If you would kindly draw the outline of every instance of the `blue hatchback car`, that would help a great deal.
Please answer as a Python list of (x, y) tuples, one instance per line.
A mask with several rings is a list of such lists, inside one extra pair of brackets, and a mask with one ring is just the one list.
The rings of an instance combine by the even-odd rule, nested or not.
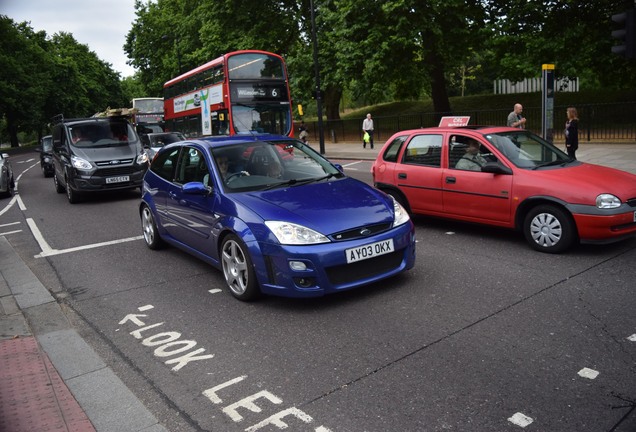
[(262, 293), (292, 297), (312, 297), (349, 289), (376, 282), (412, 268), (415, 261), (415, 234), (413, 224), (404, 208), (390, 196), (344, 174), (341, 167), (334, 165), (310, 147), (298, 140), (283, 136), (259, 135), (187, 140), (167, 145), (158, 152), (145, 176), (140, 212), (144, 240), (150, 249), (156, 249), (167, 243), (183, 250), (222, 270), (230, 293), (240, 300), (252, 300)]

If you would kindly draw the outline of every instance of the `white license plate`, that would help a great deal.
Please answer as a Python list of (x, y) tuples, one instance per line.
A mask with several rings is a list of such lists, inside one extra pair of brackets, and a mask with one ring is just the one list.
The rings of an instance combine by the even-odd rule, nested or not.
[(394, 252), (394, 248), (393, 239), (389, 239), (354, 248), (348, 249), (345, 250), (347, 261), (347, 263), (351, 263)]
[(110, 184), (111, 183), (117, 183), (126, 182), (130, 181), (129, 176), (118, 176), (116, 177), (110, 177), (106, 178), (106, 183)]

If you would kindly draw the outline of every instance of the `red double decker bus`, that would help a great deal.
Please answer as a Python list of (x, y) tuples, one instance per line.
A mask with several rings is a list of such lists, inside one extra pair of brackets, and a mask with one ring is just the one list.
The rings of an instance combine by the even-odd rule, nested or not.
[(164, 83), (164, 117), (166, 130), (182, 132), (188, 136), (205, 136), (259, 133), (271, 133), (292, 136), (293, 132), (290, 92), (286, 66), (282, 56), (264, 51), (247, 50), (228, 53)]

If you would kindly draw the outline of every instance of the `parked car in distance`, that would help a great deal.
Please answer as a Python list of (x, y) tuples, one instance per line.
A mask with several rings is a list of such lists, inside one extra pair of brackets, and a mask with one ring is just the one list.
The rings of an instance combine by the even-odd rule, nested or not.
[(174, 142), (181, 141), (186, 139), (185, 135), (180, 132), (162, 132), (160, 133), (149, 133), (141, 135), (140, 136), (142, 143), (148, 154), (149, 160), (151, 160), (159, 149), (166, 145)]
[(10, 197), (15, 186), (14, 178), (12, 168), (9, 159), (8, 153), (0, 153), (0, 196)]
[(49, 177), (53, 175), (54, 171), (54, 167), (52, 157), (52, 135), (47, 135), (42, 138), (40, 142), (40, 146), (35, 149), (40, 153), (40, 164), (44, 177)]
[(539, 251), (557, 253), (564, 251), (577, 242), (588, 243), (606, 243), (621, 240), (636, 235), (636, 175), (607, 167), (580, 162), (571, 158), (552, 144), (526, 130), (503, 127), (427, 128), (401, 131), (395, 134), (385, 143), (371, 169), (375, 187), (393, 196), (411, 213), (503, 227), (522, 231), (530, 246)]
[(230, 294), (241, 300), (252, 300), (262, 293), (290, 297), (312, 297), (359, 287), (396, 275), (413, 267), (415, 260), (415, 231), (409, 216), (399, 203), (384, 193), (343, 173), (341, 167), (335, 166), (307, 145), (296, 139), (274, 135), (250, 135), (182, 141), (167, 145), (159, 150), (145, 176), (140, 212), (144, 240), (150, 249), (157, 249), (167, 242), (222, 270)]
[(53, 177), (55, 188), (58, 193), (66, 193), (69, 202), (73, 204), (79, 202), (84, 194), (100, 192), (141, 188), (148, 165), (148, 158), (134, 129), (125, 116), (96, 117), (77, 119), (65, 119), (60, 116), (52, 128), (54, 173)]

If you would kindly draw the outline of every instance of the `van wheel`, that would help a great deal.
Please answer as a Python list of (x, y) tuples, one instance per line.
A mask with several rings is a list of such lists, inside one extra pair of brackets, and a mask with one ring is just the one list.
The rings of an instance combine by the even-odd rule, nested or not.
[(66, 186), (66, 192), (69, 203), (74, 204), (80, 202), (80, 196), (79, 192), (74, 191), (71, 187), (67, 181)]
[(66, 190), (64, 188), (59, 182), (56, 174), (54, 172), (53, 176), (53, 180), (55, 187), (57, 193), (62, 193)]
[(576, 228), (574, 223), (568, 213), (558, 207), (551, 205), (540, 205), (531, 210), (525, 217), (523, 229), (525, 238), (531, 247), (538, 251), (550, 253), (559, 253), (564, 251), (570, 247), (576, 239)]

